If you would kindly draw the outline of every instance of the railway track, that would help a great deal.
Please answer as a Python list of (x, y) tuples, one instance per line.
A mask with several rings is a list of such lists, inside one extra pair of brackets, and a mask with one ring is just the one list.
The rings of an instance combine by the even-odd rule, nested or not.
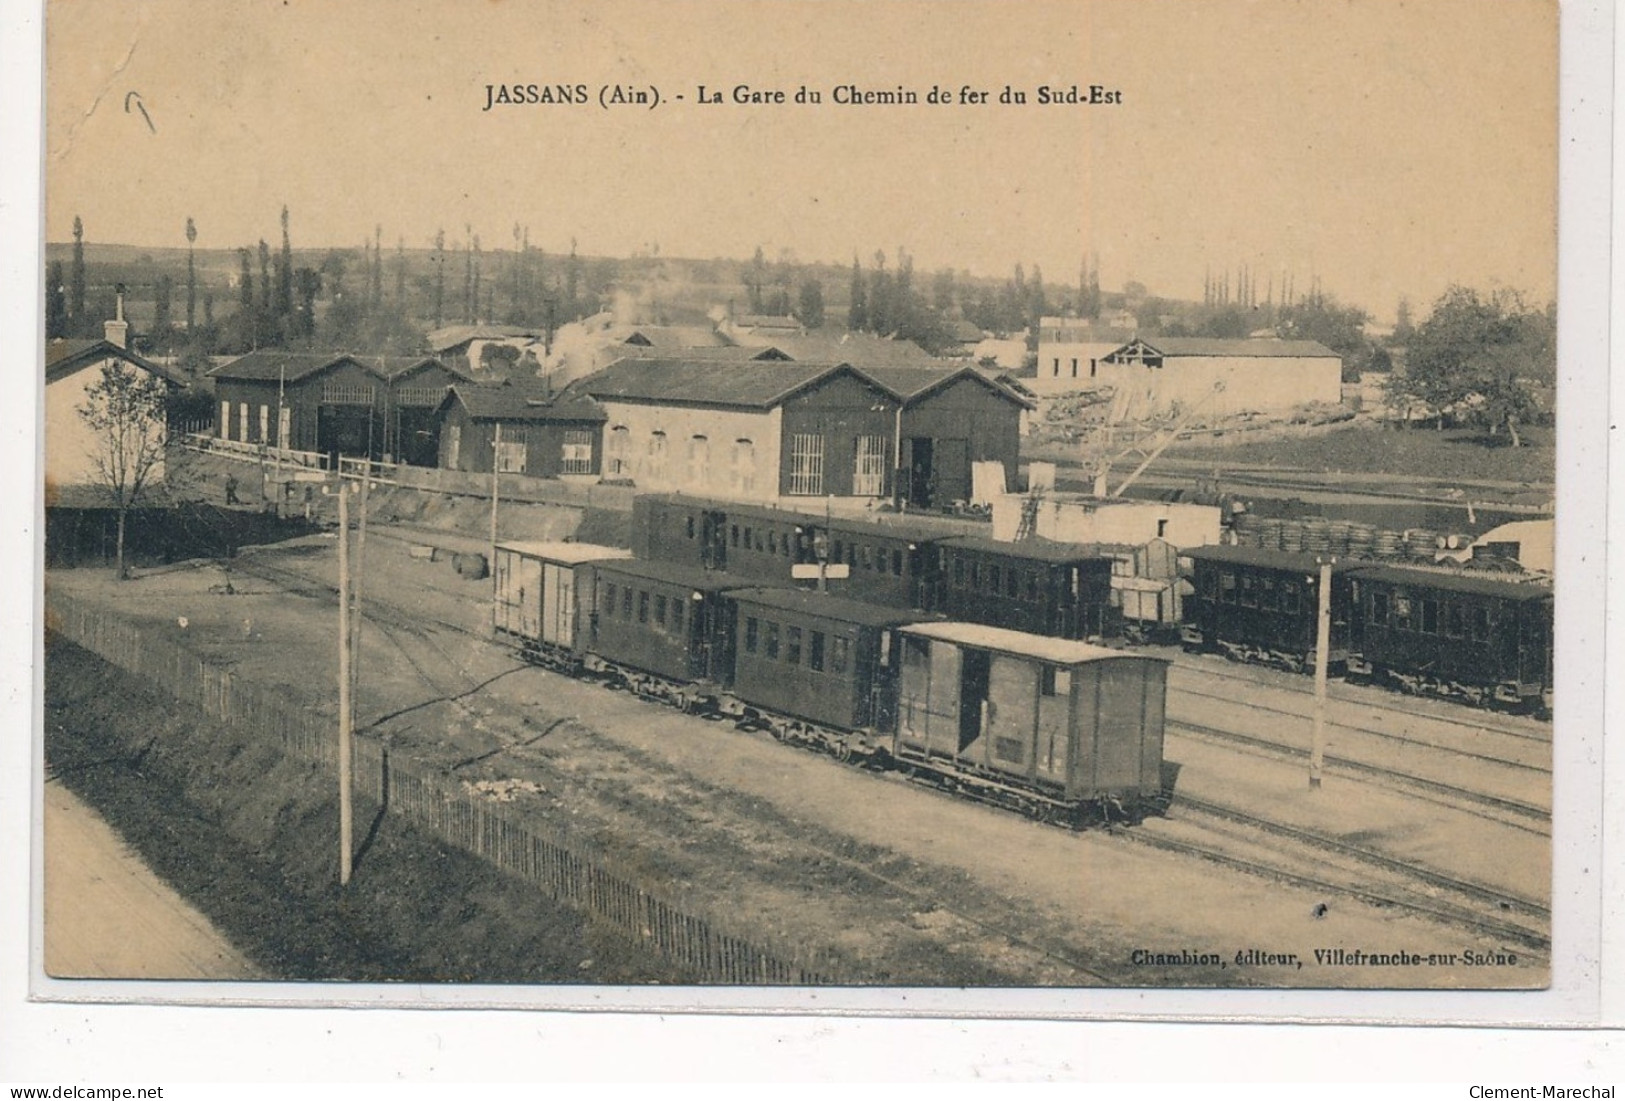
[[(1171, 805), (1178, 821), (1207, 835), (1201, 841), (1167, 835), (1148, 825), (1109, 833), (1133, 843), (1209, 861), (1299, 887), (1427, 917), (1478, 932), (1483, 936), (1548, 951), (1550, 910), (1542, 903), (1400, 860), (1332, 836), (1270, 820), (1207, 800), (1181, 795)], [(1549, 814), (1542, 808), (1336, 756), (1327, 756), (1327, 766), (1427, 793), (1442, 805), (1474, 811), (1503, 824), (1549, 835)], [(1017, 936), (992, 922), (837, 854), (830, 855), (844, 866), (927, 908), (938, 910), (1102, 984), (1123, 981), (1091, 965), (1069, 947)], [(447, 694), (424, 664), (409, 655), (393, 632), (405, 630), (450, 660), (450, 655), (430, 638), (419, 613), (375, 597), (369, 599), (365, 613), (372, 622), (387, 624), (395, 644), (432, 689)], [(250, 558), (235, 567), (318, 599), (335, 600), (337, 588), (302, 571)], [(1169, 720), (1170, 730), (1277, 754), (1303, 758), (1305, 752), (1264, 738)], [(434, 627), (489, 642), (485, 633), (435, 617)], [(1281, 856), (1281, 840), (1292, 842), (1297, 860)], [(1311, 850), (1323, 855), (1306, 871), (1303, 853)], [(1335, 864), (1343, 874), (1333, 877), (1324, 871)]]
[[(1403, 911), (1473, 930), (1483, 936), (1543, 951), (1550, 950), (1549, 909), (1534, 901), (1404, 863), (1367, 849), (1198, 800), (1175, 800), (1175, 807), (1188, 812), (1179, 818), (1204, 834), (1202, 840), (1189, 840), (1144, 827), (1114, 831), (1115, 835), (1136, 844), (1214, 862), (1244, 872), (1324, 894), (1329, 898), (1351, 898), (1370, 905)], [(1309, 872), (1280, 855), (1279, 840), (1284, 837), (1342, 860), (1336, 864), (1323, 858), (1316, 862), (1317, 871)], [(1336, 879), (1326, 873), (1334, 865), (1344, 873)], [(1534, 925), (1508, 919), (1515, 916), (1527, 917)]]
[[(1328, 769), (1372, 779), (1384, 786), (1505, 825), (1544, 836), (1550, 836), (1550, 812), (1547, 808), (1378, 765), (1333, 754), (1325, 754), (1323, 760)], [(1237, 745), (1286, 759), (1307, 760), (1310, 751), (1301, 747), (1287, 745), (1267, 738), (1169, 718), (1165, 726), (1171, 732), (1182, 732), (1208, 742)]]
[[(1551, 765), (1519, 760), (1401, 733), (1381, 730), (1327, 717), (1326, 724), (1328, 729), (1334, 728), (1348, 731), (1363, 737), (1434, 751), (1465, 759), (1548, 776), (1552, 773)], [(1250, 699), (1246, 705), (1249, 710), (1286, 716), (1304, 721), (1312, 721), (1312, 715), (1293, 709), (1273, 706)], [(1234, 696), (1177, 688), (1169, 691), (1185, 696), (1234, 703)]]
[[(1476, 716), (1491, 715), (1495, 712), (1471, 709), (1467, 704), (1428, 697), (1413, 697), (1419, 702), (1436, 703), (1440, 708), (1422, 712), (1402, 705), (1369, 699), (1341, 689), (1335, 681), (1329, 687), (1328, 696), (1330, 700), (1379, 712), (1391, 713), (1448, 726), (1454, 726), (1516, 739), (1547, 743), (1551, 741), (1550, 722), (1531, 718), (1529, 722), (1539, 724), (1542, 729), (1519, 729), (1500, 723), (1486, 721), (1481, 717), (1468, 718), (1464, 716), (1436, 713), (1446, 707), (1469, 711)], [(1254, 675), (1244, 666), (1213, 668), (1182, 655), (1173, 657), (1173, 668), (1179, 672), (1270, 688), (1307, 697), (1313, 697), (1313, 687), (1295, 684), (1284, 678), (1277, 680)]]
[[(375, 597), (367, 599), (365, 613), (370, 625), (381, 628), (381, 632), (439, 698), (465, 710), (463, 699), (510, 672), (539, 668), (526, 661), (495, 677), (481, 680), (470, 675), (425, 629), (422, 615)], [(1107, 974), (1080, 957), (1074, 948), (1048, 940), (1015, 934), (992, 917), (981, 916), (938, 895), (921, 890), (836, 851), (820, 849), (825, 859), (906, 899), (921, 912), (941, 911), (988, 936), (995, 936), (1024, 951), (1043, 958), (1099, 985), (1121, 985), (1127, 976)], [(337, 587), (296, 570), (257, 559), (251, 566), (239, 563), (236, 571), (284, 586), (288, 590), (314, 599), (337, 600)], [(440, 655), (467, 687), (458, 693), (443, 688), (439, 671), (432, 672), (402, 644), (402, 635), (410, 636)], [(433, 626), (483, 642), (490, 642), (487, 635), (439, 618), (428, 620)], [(366, 725), (376, 725), (392, 716), (383, 716)], [(504, 745), (498, 752), (518, 747)]]

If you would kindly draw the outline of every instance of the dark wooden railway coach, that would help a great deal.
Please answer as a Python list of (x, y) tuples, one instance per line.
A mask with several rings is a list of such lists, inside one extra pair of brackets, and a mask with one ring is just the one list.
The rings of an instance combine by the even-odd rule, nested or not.
[(1349, 674), (1369, 676), (1411, 691), (1453, 696), (1479, 703), (1495, 702), (1515, 706), (1538, 706), (1551, 683), (1553, 600), (1551, 588), (1483, 577), (1369, 565), (1352, 572)]
[(1167, 660), (1159, 658), (979, 625), (950, 622), (914, 625), (898, 629), (902, 639), (897, 727), (893, 755), (903, 762), (946, 771), (958, 782), (979, 785), (980, 796), (1041, 814), (1069, 814), (1089, 806), (1143, 806), (1161, 796)]
[[(1181, 633), (1186, 648), (1220, 651), (1236, 659), (1262, 662), (1298, 671), (1313, 667), (1316, 647), (1320, 565), (1315, 556), (1250, 547), (1221, 545), (1186, 549), (1182, 554), (1193, 561), (1195, 593), (1186, 598), (1186, 621)], [(1334, 666), (1346, 661), (1349, 651), (1350, 576), (1354, 563), (1340, 562), (1333, 565), (1331, 602), (1332, 620), (1328, 662)]]
[[(918, 613), (792, 589), (752, 588), (728, 593), (735, 629), (734, 710), (747, 717), (763, 719), (777, 731), (781, 725), (769, 712), (791, 718), (783, 733), (805, 735), (842, 755), (872, 751), (879, 742), (869, 736), (875, 729), (890, 731), (896, 715), (896, 627), (926, 618)], [(842, 736), (848, 731), (858, 735), (855, 742)]]
[[(886, 521), (815, 514), (678, 495), (641, 495), (633, 501), (632, 548), (637, 557), (686, 564), (779, 585), (793, 585), (793, 566), (815, 566), (821, 559), (829, 565), (846, 567), (826, 579), (831, 594), (906, 608), (929, 608), (936, 597), (934, 541), (941, 533), (903, 518)], [(801, 584), (816, 585), (816, 576), (803, 576)]]
[[(634, 690), (663, 698), (691, 682), (703, 682), (703, 688), (679, 700), (687, 707), (730, 681), (733, 662), (731, 608), (722, 598), (729, 589), (740, 587), (737, 579), (672, 563), (606, 560), (584, 564), (577, 569), (591, 572), (593, 600), (588, 647), (602, 669), (620, 676)], [(585, 583), (578, 572), (577, 590)]]
[(937, 598), (930, 604), (952, 619), (963, 619), (1030, 633), (1077, 640), (1121, 635), (1121, 611), (1111, 603), (1112, 559), (1083, 546), (1035, 538), (1010, 543), (971, 535), (942, 539), (937, 545)]

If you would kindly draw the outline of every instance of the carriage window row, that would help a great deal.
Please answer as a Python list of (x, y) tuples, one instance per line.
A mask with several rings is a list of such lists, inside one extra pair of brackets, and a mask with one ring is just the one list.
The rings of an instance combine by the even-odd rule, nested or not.
[[(953, 586), (960, 589), (985, 590), (994, 595), (1001, 595), (1014, 599), (1022, 599), (1024, 589), (1026, 602), (1035, 603), (1039, 600), (1039, 570), (1019, 570), (1013, 566), (1003, 568), (990, 564), (984, 569), (981, 561), (973, 559), (969, 561), (955, 557), (951, 569)], [(1074, 585), (1076, 589), (1076, 567), (1074, 567)]]
[(683, 631), (685, 612), (685, 600), (656, 593), (651, 600), (651, 592), (635, 589), (631, 586), (605, 582), (602, 614), (611, 618), (632, 619), (635, 611), (637, 623), (649, 623), (652, 615), (656, 625), (675, 633)]
[(845, 674), (850, 660), (850, 639), (839, 635), (827, 637), (825, 632), (793, 626), (783, 627), (781, 649), (781, 624), (770, 620), (761, 620), (756, 617), (745, 617), (744, 649), (747, 654), (760, 654), (769, 660), (777, 661), (782, 659), (785, 664), (795, 666), (805, 665), (811, 671)]
[(1222, 571), (1218, 574), (1218, 598), (1220, 602), (1268, 611), (1278, 611), (1296, 615), (1303, 609), (1303, 600), (1310, 590), (1296, 581), (1282, 580), (1267, 576), (1261, 577), (1245, 574), (1238, 576), (1232, 572)]
[(1451, 638), (1470, 638), (1475, 641), (1486, 641), (1491, 638), (1493, 623), (1492, 609), (1482, 604), (1466, 606), (1455, 602), (1443, 603), (1433, 598), (1412, 598), (1405, 593), (1370, 592), (1368, 604), (1368, 621), (1375, 626), (1389, 626), (1396, 630), (1438, 635)]

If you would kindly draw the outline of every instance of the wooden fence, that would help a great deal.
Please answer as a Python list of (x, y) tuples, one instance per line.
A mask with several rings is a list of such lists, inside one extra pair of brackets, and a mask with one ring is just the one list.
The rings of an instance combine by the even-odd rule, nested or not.
[[(730, 932), (699, 898), (678, 897), (669, 884), (652, 884), (558, 826), (521, 820), (520, 812), (466, 790), (461, 781), (417, 763), (394, 761), (380, 741), (358, 735), (354, 744), (354, 787), (378, 801), (386, 811), (539, 887), (546, 895), (602, 920), (708, 983), (812, 985), (835, 982), (836, 962), (802, 946), (770, 945)], [(287, 689), (257, 684), (195, 654), (159, 628), (139, 628), (109, 610), (62, 593), (47, 594), (47, 629), (153, 684), (209, 717), (274, 740), (289, 756), (324, 766), (337, 779), (335, 716), (305, 700), (290, 699)]]

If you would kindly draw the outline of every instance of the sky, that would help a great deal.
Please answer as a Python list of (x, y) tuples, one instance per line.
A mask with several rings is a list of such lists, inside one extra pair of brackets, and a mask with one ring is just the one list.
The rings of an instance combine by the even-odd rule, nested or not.
[[(45, 150), (46, 240), (68, 241), (76, 213), (90, 241), (181, 247), (189, 215), (205, 248), (278, 240), (280, 207), (289, 206), (295, 247), (358, 245), (380, 224), (385, 242), (426, 248), (438, 227), (458, 242), (469, 225), (487, 248), (510, 246), (516, 221), (546, 250), (618, 256), (658, 246), (662, 255), (748, 258), (755, 250), (841, 264), (906, 247), (918, 272), (947, 267), (1003, 277), (1019, 262), (1051, 283), (1075, 284), (1084, 255), (1095, 255), (1107, 290), (1136, 279), (1156, 294), (1200, 299), (1206, 273), (1249, 263), (1261, 291), (1290, 277), (1301, 294), (1317, 276), (1325, 289), (1388, 319), (1402, 295), (1423, 309), (1451, 283), (1515, 287), (1541, 302), (1553, 297), (1556, 271), (1557, 11), (1555, 0), (822, 0), (347, 0), (149, 0), (141, 4), (54, 0), (47, 6)], [(585, 84), (593, 103), (486, 107), (488, 84)], [(1114, 105), (1038, 104), (1042, 84), (1122, 93)], [(738, 84), (786, 92), (786, 104), (699, 104), (700, 86), (729, 98)], [(602, 108), (595, 100), (605, 84), (659, 89), (659, 106)], [(916, 105), (838, 105), (836, 87), (917, 92)], [(1024, 106), (997, 103), (1006, 85), (1028, 94)], [(990, 93), (985, 105), (958, 102), (964, 86)], [(823, 94), (818, 105), (793, 102), (801, 86)], [(933, 85), (949, 90), (953, 103), (927, 103)]]

